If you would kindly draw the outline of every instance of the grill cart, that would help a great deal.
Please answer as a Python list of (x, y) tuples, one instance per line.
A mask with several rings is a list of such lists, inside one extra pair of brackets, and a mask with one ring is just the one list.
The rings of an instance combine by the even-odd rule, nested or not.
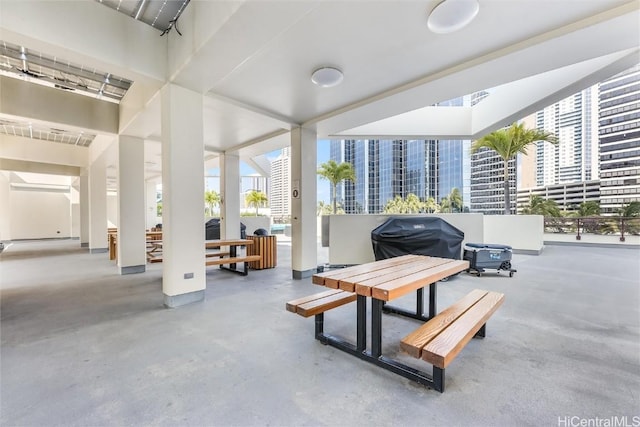
[(512, 252), (512, 246), (493, 244), (466, 243), (463, 254), (463, 259), (470, 262), (470, 267), (467, 272), (475, 271), (479, 278), (486, 269), (495, 269), (498, 273), (502, 270), (508, 271), (511, 278), (517, 270), (513, 269), (511, 264)]

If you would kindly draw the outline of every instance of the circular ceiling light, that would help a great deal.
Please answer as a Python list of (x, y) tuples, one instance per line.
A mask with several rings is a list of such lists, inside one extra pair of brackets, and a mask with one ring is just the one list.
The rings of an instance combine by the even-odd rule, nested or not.
[(479, 10), (479, 4), (477, 0), (444, 0), (435, 7), (430, 14), (427, 23), (430, 30), (435, 33), (442, 34), (450, 33), (458, 30), (469, 24), (475, 17)]
[(339, 69), (331, 67), (323, 67), (316, 70), (312, 73), (311, 79), (313, 83), (319, 86), (324, 87), (332, 87), (337, 85), (342, 82), (343, 78), (343, 73)]

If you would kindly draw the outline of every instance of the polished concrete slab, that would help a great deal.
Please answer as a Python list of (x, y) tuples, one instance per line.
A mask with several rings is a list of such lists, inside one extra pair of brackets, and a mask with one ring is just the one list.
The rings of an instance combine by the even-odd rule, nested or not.
[[(488, 322), (486, 339), (471, 341), (446, 371), (446, 393), (437, 393), (318, 342), (313, 338), (314, 322), (285, 311), (285, 301), (322, 290), (308, 279), (291, 280), (290, 245), (278, 246), (278, 267), (241, 276), (213, 268), (209, 269), (205, 301), (174, 309), (163, 308), (161, 264), (148, 264), (146, 273), (122, 275), (105, 254), (91, 254), (76, 241), (13, 242), (0, 256), (0, 334), (0, 426), (82, 426), (165, 425), (169, 426), (258, 425), (294, 426), (303, 425), (484, 426), (565, 425), (585, 419), (626, 417), (630, 424), (640, 412), (640, 252), (636, 249), (622, 249), (548, 246), (541, 255), (514, 255), (513, 264), (518, 271), (513, 278), (490, 273), (480, 278), (464, 274), (438, 284), (438, 305), (442, 309), (475, 287), (506, 293), (505, 303)], [(390, 315), (384, 317), (384, 353), (426, 369), (430, 366), (397, 353), (399, 340), (419, 323)], [(325, 316), (325, 332), (355, 340), (355, 304), (335, 309)], [(415, 304), (411, 296), (398, 300), (398, 306)]]

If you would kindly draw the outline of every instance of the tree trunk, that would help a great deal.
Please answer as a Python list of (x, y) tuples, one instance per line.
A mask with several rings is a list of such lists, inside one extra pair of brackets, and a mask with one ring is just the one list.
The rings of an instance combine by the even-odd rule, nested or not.
[(508, 160), (504, 160), (504, 189), (505, 193), (504, 198), (505, 202), (504, 213), (506, 215), (510, 215), (510, 192), (509, 179)]
[(336, 193), (337, 187), (334, 183), (333, 188), (333, 214), (335, 215), (337, 212), (337, 195)]

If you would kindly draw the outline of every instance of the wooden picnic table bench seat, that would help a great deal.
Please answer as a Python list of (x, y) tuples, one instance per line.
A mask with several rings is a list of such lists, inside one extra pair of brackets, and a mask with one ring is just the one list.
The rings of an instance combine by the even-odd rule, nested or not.
[(215, 252), (207, 252), (205, 253), (205, 257), (222, 257), (229, 256), (230, 254), (230, 252), (223, 252), (217, 251)]
[(434, 377), (438, 369), (442, 382), (442, 392), (444, 388), (444, 370), (474, 336), (485, 337), (486, 322), (504, 301), (504, 294), (476, 289), (437, 315), (401, 340), (400, 346), (402, 350), (413, 357), (420, 358), (434, 366)]
[[(248, 263), (250, 262), (259, 260), (262, 257), (259, 255), (237, 255), (239, 256), (231, 257), (223, 256), (216, 258), (212, 256), (209, 257), (205, 256), (205, 266), (209, 266), (218, 265), (222, 268), (231, 271), (240, 273), (244, 275), (248, 275)], [(235, 264), (242, 263), (244, 268), (240, 271), (235, 269)], [(225, 265), (230, 265), (229, 269), (228, 267), (222, 267)]]
[(354, 293), (335, 289), (322, 292), (290, 301), (286, 303), (286, 310), (298, 314), (304, 317), (308, 317), (321, 314), (328, 310), (332, 309), (356, 300), (358, 296)]

